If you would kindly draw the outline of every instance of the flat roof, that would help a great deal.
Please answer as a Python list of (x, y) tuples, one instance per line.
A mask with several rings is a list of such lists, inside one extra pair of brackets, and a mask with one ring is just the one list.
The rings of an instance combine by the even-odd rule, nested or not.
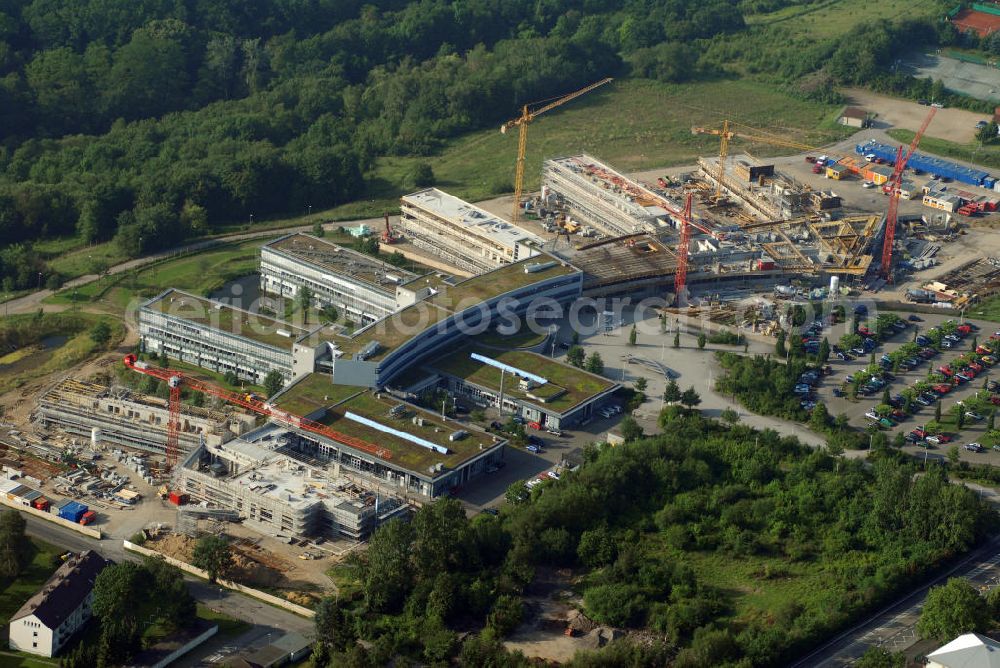
[(394, 292), (395, 286), (404, 284), (417, 278), (418, 274), (392, 266), (373, 257), (305, 233), (295, 233), (282, 237), (263, 246), (263, 247), (286, 255), (325, 272), (348, 277), (375, 287)]
[(333, 383), (326, 373), (317, 372), (310, 374), (286, 388), (281, 394), (276, 397), (275, 402), (281, 409), (300, 416), (306, 416), (320, 409), (326, 409), (356, 394), (366, 391), (367, 388)]
[(440, 372), (498, 392), (501, 384), (501, 370), (473, 359), (470, 353), (477, 353), (514, 367), (527, 370), (546, 379), (548, 383), (523, 392), (509, 375), (504, 382), (504, 394), (560, 413), (565, 413), (579, 404), (616, 386), (615, 382), (533, 352), (512, 350), (501, 351), (470, 345), (426, 365)]
[[(380, 349), (367, 359), (375, 361), (382, 359), (393, 350), (429, 327), (463, 309), (541, 280), (572, 274), (579, 271), (576, 267), (546, 255), (539, 255), (516, 262), (468, 279), (446, 288), (429, 298), (394, 313), (368, 326), (348, 338), (317, 330), (316, 335), (333, 343), (345, 353), (357, 353), (374, 340), (380, 344)], [(547, 265), (550, 261), (552, 265), (531, 273), (525, 272), (525, 267), (532, 264)]]
[(435, 188), (429, 188), (403, 196), (401, 201), (429, 212), (461, 228), (467, 233), (495, 242), (511, 249), (516, 243), (535, 242), (541, 245), (542, 241), (538, 236), (508, 221), (487, 212), (459, 198)]
[[(442, 462), (446, 468), (440, 475), (499, 443), (492, 435), (406, 403), (404, 413), (398, 417), (390, 416), (390, 409), (403, 403), (388, 394), (366, 391), (350, 397), (334, 406), (332, 400), (325, 415), (317, 421), (340, 433), (375, 444), (391, 452), (390, 464), (424, 475), (436, 477), (427, 468)], [(450, 453), (442, 454), (395, 435), (345, 417), (348, 411), (395, 430), (402, 431), (447, 448)], [(469, 434), (464, 438), (453, 442), (448, 439), (451, 434), (462, 429)], [(413, 423), (416, 416), (422, 419), (423, 425)], [(329, 388), (336, 388), (323, 376)]]
[[(308, 333), (306, 330), (286, 322), (236, 308), (224, 303), (204, 298), (171, 288), (143, 305), (143, 307), (174, 317), (281, 349), (290, 350), (297, 339)], [(288, 332), (287, 336), (278, 332)]]

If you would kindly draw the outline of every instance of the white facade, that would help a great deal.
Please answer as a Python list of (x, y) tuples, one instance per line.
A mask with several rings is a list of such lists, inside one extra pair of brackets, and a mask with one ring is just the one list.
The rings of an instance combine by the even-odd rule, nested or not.
[(423, 250), (442, 258), (446, 262), (463, 271), (479, 274), (538, 254), (542, 241), (538, 236), (434, 187), (401, 197), (401, 212), (400, 225), (407, 240)]
[[(243, 318), (256, 317), (228, 306), (206, 300), (174, 290), (169, 290), (140, 307), (138, 316), (140, 340), (146, 352), (165, 353), (172, 358), (220, 373), (233, 372), (241, 379), (260, 385), (271, 370), (279, 371), (287, 383), (293, 379), (293, 367), (292, 350), (294, 341), (307, 332), (287, 325), (287, 343), (277, 341), (282, 337), (271, 335), (266, 342), (254, 334), (250, 325), (241, 332), (228, 330), (211, 322), (204, 322), (200, 314), (212, 315), (214, 311), (228, 310), (240, 313)], [(179, 307), (174, 313), (166, 301), (187, 301), (192, 313), (199, 312), (199, 318), (187, 317), (185, 311)]]
[(14, 650), (52, 658), (92, 616), (93, 587), (96, 576), (110, 563), (97, 554), (89, 550), (81, 554), (72, 556), (46, 581), (41, 590), (34, 595), (13, 615), (9, 624), (9, 647)]
[(43, 624), (33, 615), (26, 617), (13, 621), (9, 625), (9, 645), (12, 650), (25, 652), (47, 657), (52, 657), (56, 655), (62, 644), (55, 641), (57, 633)]
[(415, 274), (386, 264), (374, 258), (306, 234), (293, 234), (281, 238), (262, 247), (260, 261), (261, 290), (286, 298), (295, 298), (303, 286), (312, 291), (314, 305), (320, 307), (331, 305), (343, 312), (348, 319), (363, 324), (374, 322), (397, 310), (396, 287), (417, 278)]

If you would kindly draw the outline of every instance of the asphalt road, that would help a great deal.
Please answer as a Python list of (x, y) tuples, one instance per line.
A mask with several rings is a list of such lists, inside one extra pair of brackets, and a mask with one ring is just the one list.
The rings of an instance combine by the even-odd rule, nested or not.
[[(259, 634), (274, 633), (279, 630), (299, 633), (308, 637), (312, 635), (314, 627), (312, 621), (244, 595), (186, 575), (189, 590), (196, 600), (219, 612), (254, 625), (254, 631)], [(120, 540), (97, 540), (30, 516), (25, 516), (27, 521), (27, 534), (75, 552), (92, 549), (106, 558), (119, 562), (126, 560), (142, 561), (138, 555), (126, 552)]]

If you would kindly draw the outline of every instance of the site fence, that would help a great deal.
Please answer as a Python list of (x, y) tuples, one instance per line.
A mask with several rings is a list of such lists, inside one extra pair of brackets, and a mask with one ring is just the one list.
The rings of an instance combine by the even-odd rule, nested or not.
[(0, 503), (17, 510), (22, 511), (39, 518), (62, 526), (82, 534), (99, 540), (102, 539), (103, 535), (100, 529), (88, 527), (57, 516), (52, 513), (40, 510), (11, 501), (0, 495)]
[[(222, 586), (247, 595), (307, 618), (315, 617), (315, 611), (262, 591), (229, 580), (217, 579), (217, 583)], [(123, 543), (125, 549), (145, 556), (162, 557), (166, 562), (176, 566), (185, 572), (205, 579), (209, 579), (208, 573), (202, 569), (159, 552), (135, 544), (125, 539)]]

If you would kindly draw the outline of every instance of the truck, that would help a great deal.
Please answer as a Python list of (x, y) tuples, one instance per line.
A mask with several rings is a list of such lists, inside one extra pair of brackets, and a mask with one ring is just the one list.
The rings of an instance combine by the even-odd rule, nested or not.
[(96, 514), (93, 510), (89, 510), (83, 513), (78, 521), (82, 525), (87, 525), (92, 523), (96, 518)]
[(169, 502), (177, 506), (185, 505), (189, 501), (189, 496), (185, 493), (177, 491), (171, 491), (168, 498)]

